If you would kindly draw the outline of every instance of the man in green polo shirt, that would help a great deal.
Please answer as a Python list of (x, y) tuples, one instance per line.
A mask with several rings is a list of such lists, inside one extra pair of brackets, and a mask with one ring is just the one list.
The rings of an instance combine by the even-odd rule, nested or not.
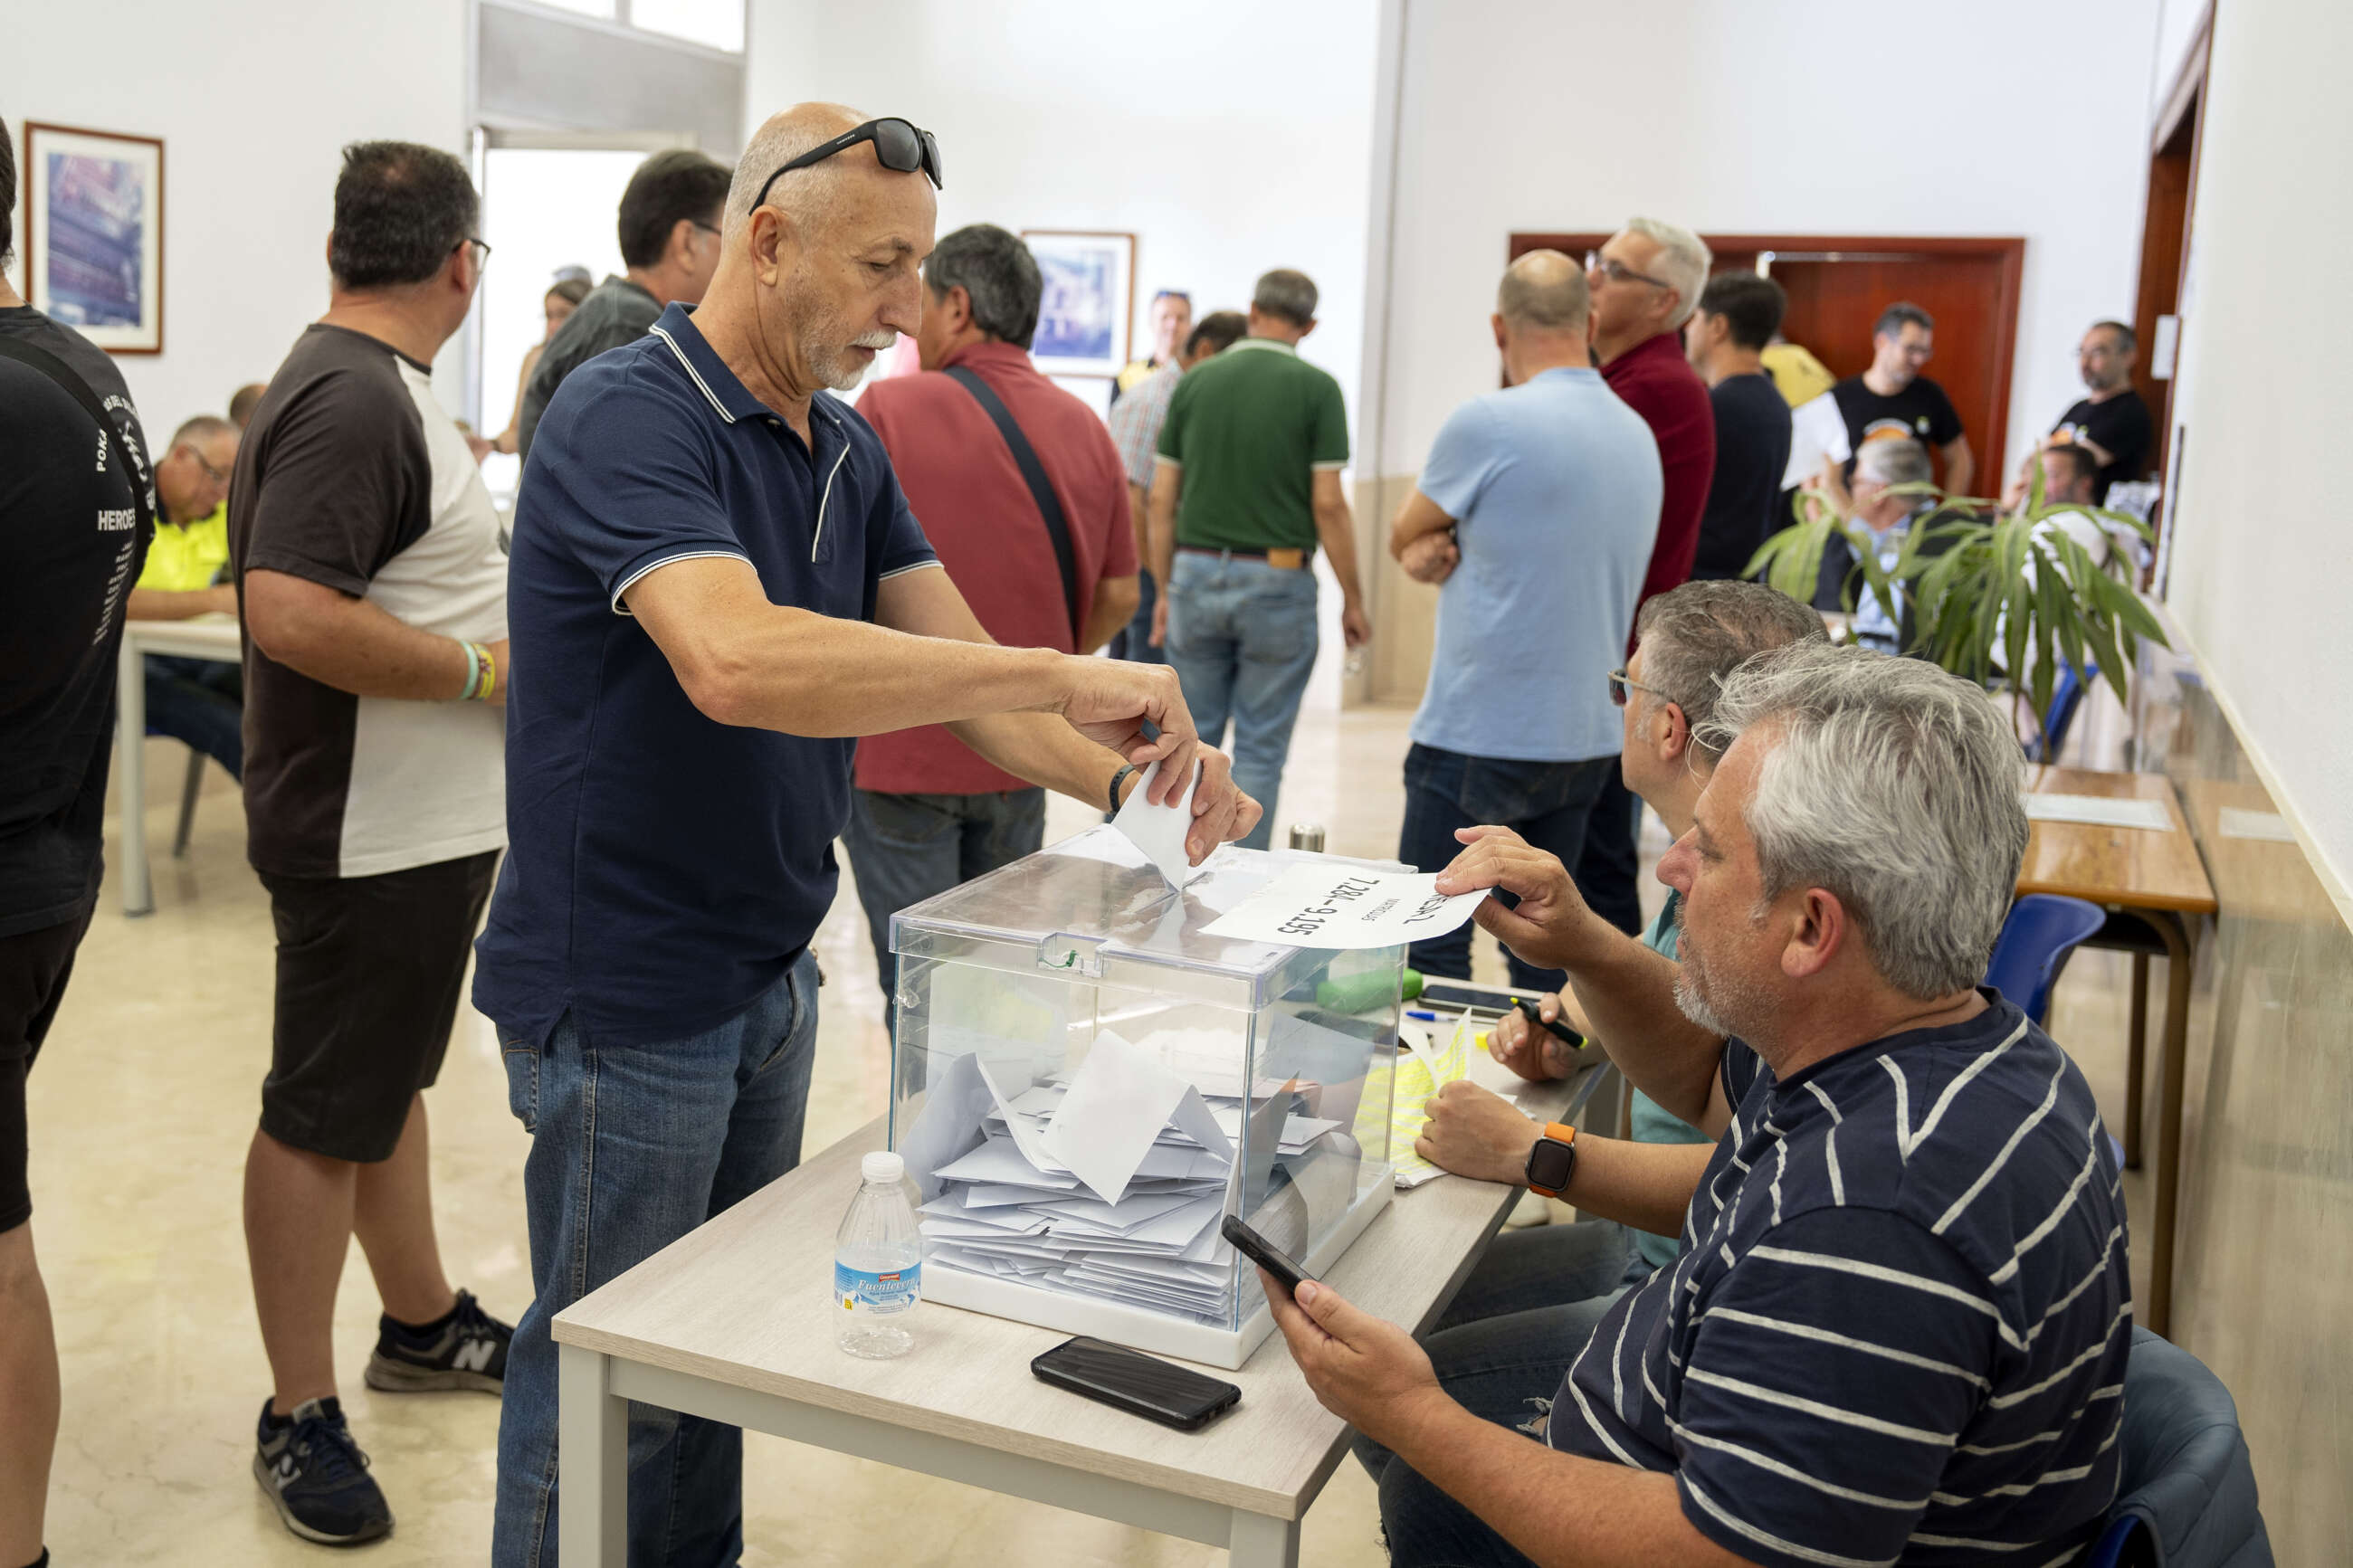
[(1234, 779), (1264, 806), (1264, 816), (1242, 844), (1262, 849), (1271, 842), (1277, 795), (1299, 703), (1319, 649), (1314, 554), (1320, 542), (1344, 595), (1343, 627), (1347, 647), (1360, 647), (1370, 637), (1358, 581), (1352, 514), (1340, 481), (1349, 453), (1343, 393), (1332, 375), (1297, 358), (1296, 344), (1315, 327), (1316, 286), (1301, 271), (1277, 268), (1258, 279), (1248, 317), (1249, 335), (1190, 372), (1177, 384), (1160, 435), (1151, 494), (1150, 566), (1166, 591), (1155, 609), (1152, 644), (1165, 647), (1203, 739), (1222, 738), (1231, 718)]

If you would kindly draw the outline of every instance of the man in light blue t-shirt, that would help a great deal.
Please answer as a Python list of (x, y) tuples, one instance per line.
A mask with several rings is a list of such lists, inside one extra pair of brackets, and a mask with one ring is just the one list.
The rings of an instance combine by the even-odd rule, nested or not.
[[(1429, 685), (1410, 730), (1399, 858), (1428, 872), (1444, 868), (1460, 851), (1457, 830), (1480, 824), (1509, 826), (1531, 844), (1576, 865), (1591, 808), (1618, 764), (1620, 724), (1604, 679), (1625, 647), (1658, 528), (1663, 483), (1651, 427), (1612, 392), (1591, 364), (1588, 345), (1588, 293), (1584, 271), (1566, 256), (1546, 249), (1519, 258), (1504, 274), (1492, 323), (1509, 385), (1464, 404), (1443, 426), (1392, 528), (1390, 552), (1418, 579), (1442, 584)], [(1469, 927), (1413, 946), (1409, 963), (1427, 974), (1470, 976)], [(1555, 990), (1566, 978), (1508, 955), (1515, 985)]]

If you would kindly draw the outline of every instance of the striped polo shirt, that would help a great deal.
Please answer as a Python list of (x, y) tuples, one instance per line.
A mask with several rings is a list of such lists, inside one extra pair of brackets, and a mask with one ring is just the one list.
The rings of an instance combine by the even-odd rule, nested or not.
[(2062, 1562), (2094, 1537), (2117, 1489), (2122, 1391), (2131, 1326), (2120, 1177), (2088, 1085), (2065, 1054), (2014, 1005), (1989, 989), (1985, 1011), (1965, 1023), (1891, 1037), (1821, 1061), (1782, 1082), (1740, 1041), (1726, 1047), (1723, 1077), (1735, 1114), (1692, 1200), (1680, 1258), (1612, 1308), (1571, 1370), (1552, 1409), (1548, 1439), (1556, 1448), (1676, 1475), (1685, 1517), (1713, 1541), (1755, 1563), (1802, 1565)]

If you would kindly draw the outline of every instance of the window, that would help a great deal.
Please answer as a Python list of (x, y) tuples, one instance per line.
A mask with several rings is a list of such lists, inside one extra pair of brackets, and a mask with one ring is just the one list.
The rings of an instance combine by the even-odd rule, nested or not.
[(728, 52), (742, 53), (745, 45), (745, 7), (744, 0), (628, 0), (627, 21), (630, 26)]

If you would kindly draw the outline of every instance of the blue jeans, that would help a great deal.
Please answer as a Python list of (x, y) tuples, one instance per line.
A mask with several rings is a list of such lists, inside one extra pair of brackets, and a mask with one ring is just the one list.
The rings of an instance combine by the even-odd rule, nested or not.
[(242, 742), (241, 673), (238, 665), (215, 660), (147, 654), (143, 662), (146, 732), (179, 740), (218, 763), (232, 777), (241, 779)]
[(1581, 855), (1564, 857), (1582, 898), (1596, 914), (1629, 935), (1640, 935), (1645, 924), (1641, 910), (1639, 889), (1640, 859), (1638, 841), (1641, 803), (1623, 783), (1621, 773), (1614, 767), (1604, 788), (1594, 802)]
[(1042, 788), (976, 795), (904, 795), (855, 790), (851, 816), (844, 830), (859, 896), (869, 923), (888, 1023), (895, 1006), (896, 960), (890, 948), (890, 923), (892, 914), (1035, 852), (1042, 846), (1046, 805)]
[(1150, 637), (1157, 593), (1155, 581), (1149, 568), (1139, 568), (1138, 577), (1140, 593), (1138, 607), (1128, 625), (1113, 635), (1109, 646), (1110, 656), (1115, 658), (1152, 664), (1167, 663), (1164, 650), (1152, 645)]
[[(1650, 1274), (1624, 1226), (1602, 1219), (1500, 1233), (1433, 1329), (1420, 1339), (1445, 1391), (1481, 1418), (1525, 1431), (1546, 1417), (1557, 1390), (1602, 1318), (1628, 1288)], [(1392, 1568), (1518, 1568), (1529, 1561), (1484, 1523), (1379, 1445), (1359, 1436), (1354, 1449), (1377, 1483)]]
[(1229, 718), (1233, 725), (1233, 775), (1237, 784), (1260, 803), (1265, 815), (1240, 844), (1264, 850), (1271, 842), (1281, 781), (1301, 698), (1314, 667), (1318, 648), (1317, 585), (1312, 570), (1272, 567), (1250, 558), (1179, 552), (1168, 589), (1170, 607), (1166, 648), (1200, 737), (1212, 745), (1222, 744)]
[[(1453, 835), (1461, 827), (1486, 825), (1508, 826), (1535, 847), (1575, 868), (1588, 840), (1590, 816), (1606, 781), (1619, 777), (1620, 759), (1613, 755), (1567, 762), (1521, 762), (1481, 758), (1414, 743), (1403, 765), (1407, 796), (1398, 858), (1424, 871), (1441, 871), (1464, 848)], [(1440, 937), (1412, 944), (1408, 963), (1425, 974), (1470, 979), (1472, 926), (1466, 924)], [(1558, 990), (1566, 982), (1565, 972), (1531, 966), (1505, 949), (1513, 985), (1521, 989)]]
[[(702, 1035), (653, 1046), (599, 1047), (586, 1042), (568, 1013), (542, 1042), (499, 1027), (512, 1109), (533, 1139), (524, 1179), (535, 1298), (518, 1325), (505, 1376), (491, 1562), (498, 1568), (554, 1568), (557, 1559), (557, 1353), (549, 1328), (555, 1314), (797, 1164), (818, 1026), (818, 964), (806, 950), (784, 976), (739, 1016)], [(633, 1405), (628, 1433), (628, 1562), (638, 1568), (728, 1568), (741, 1554), (741, 1429), (702, 1418)]]

